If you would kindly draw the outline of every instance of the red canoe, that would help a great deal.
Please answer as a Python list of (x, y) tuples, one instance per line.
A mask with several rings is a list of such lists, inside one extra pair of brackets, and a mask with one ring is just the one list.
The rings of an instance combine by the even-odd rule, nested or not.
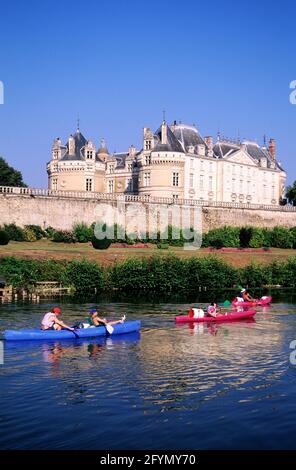
[(226, 312), (226, 313), (222, 315), (218, 315), (217, 317), (207, 317), (197, 318), (186, 316), (179, 316), (175, 317), (175, 319), (177, 323), (193, 322), (218, 322), (233, 321), (253, 318), (257, 311), (253, 310), (246, 310), (248, 311), (234, 312)]
[(233, 306), (238, 307), (249, 307), (262, 306), (266, 306), (270, 304), (272, 300), (272, 298), (273, 297), (269, 296), (264, 299), (260, 299), (255, 302), (241, 302), (233, 301), (232, 304)]

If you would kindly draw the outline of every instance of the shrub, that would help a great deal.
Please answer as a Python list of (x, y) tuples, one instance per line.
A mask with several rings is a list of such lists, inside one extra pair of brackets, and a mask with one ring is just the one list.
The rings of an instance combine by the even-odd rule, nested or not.
[(242, 227), (240, 230), (239, 237), (240, 243), (240, 247), (245, 248), (249, 247), (253, 232), (253, 229), (250, 227)]
[(169, 244), (166, 242), (161, 242), (163, 243), (158, 243), (157, 246), (158, 249), (169, 249)]
[(240, 232), (240, 228), (236, 227), (225, 226), (217, 229), (210, 230), (207, 234), (204, 235), (203, 240), (203, 247), (210, 246), (217, 246), (217, 245), (221, 248), (222, 246), (227, 247), (240, 247), (240, 241), (239, 236)]
[(293, 247), (293, 235), (290, 229), (284, 227), (276, 226), (278, 227), (274, 227), (271, 231), (271, 246), (277, 248), (283, 248), (288, 249)]
[(73, 232), (69, 231), (55, 231), (53, 235), (52, 241), (54, 242), (61, 243), (74, 243), (76, 242), (76, 238)]
[(99, 239), (94, 236), (93, 237), (91, 241), (93, 248), (103, 250), (108, 249), (111, 244), (112, 240), (106, 239), (108, 238), (100, 239)]
[(251, 265), (244, 267), (239, 270), (239, 283), (242, 285), (247, 285), (251, 287), (258, 287), (263, 285), (267, 285), (272, 283), (272, 273), (269, 265), (266, 266), (252, 262)]
[(47, 238), (51, 239), (53, 238), (56, 231), (53, 227), (50, 226), (48, 227), (44, 230), (44, 236)]
[(17, 241), (25, 241), (25, 238), (23, 229), (21, 227), (15, 226), (17, 225), (13, 223), (11, 224), (5, 224), (4, 227), (5, 232), (8, 234), (10, 240)]
[(24, 237), (24, 241), (29, 242), (35, 242), (37, 239), (35, 232), (30, 228), (28, 227), (30, 226), (25, 226), (23, 230)]
[(76, 239), (79, 243), (84, 243), (88, 242), (92, 240), (93, 233), (93, 229), (92, 227), (88, 227), (85, 223), (79, 223), (81, 224), (76, 224), (73, 229), (73, 232)]
[(252, 248), (260, 248), (264, 246), (269, 246), (266, 241), (266, 239), (265, 234), (263, 229), (255, 227), (252, 227), (252, 232), (251, 237), (249, 242), (249, 246)]
[(6, 231), (0, 229), (0, 245), (6, 245), (8, 244), (10, 240), (8, 235)]
[(37, 225), (32, 225), (32, 224), (30, 225), (26, 225), (25, 228), (27, 228), (33, 231), (35, 235), (37, 241), (47, 236), (45, 232), (41, 227)]
[(68, 285), (73, 286), (77, 292), (88, 292), (93, 291), (96, 289), (100, 290), (103, 286), (103, 270), (97, 263), (85, 260), (79, 261), (74, 260), (68, 263), (66, 270), (66, 278)]

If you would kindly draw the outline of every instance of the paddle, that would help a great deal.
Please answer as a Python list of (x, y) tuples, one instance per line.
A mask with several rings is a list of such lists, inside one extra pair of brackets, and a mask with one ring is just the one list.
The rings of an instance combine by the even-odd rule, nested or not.
[(107, 323), (105, 326), (107, 331), (110, 335), (113, 333), (114, 329), (112, 326)]

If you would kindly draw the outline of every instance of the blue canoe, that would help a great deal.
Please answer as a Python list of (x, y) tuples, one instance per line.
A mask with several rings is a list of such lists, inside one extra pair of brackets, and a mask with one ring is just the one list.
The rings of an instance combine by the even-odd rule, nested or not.
[(142, 323), (138, 320), (136, 321), (127, 321), (121, 324), (117, 324), (113, 325), (113, 331), (111, 335), (109, 334), (104, 326), (93, 328), (79, 329), (75, 330), (75, 334), (68, 330), (63, 330), (59, 331), (51, 330), (44, 331), (40, 329), (9, 330), (4, 331), (4, 339), (8, 341), (29, 340), (45, 340), (68, 339), (73, 339), (97, 337), (119, 335), (139, 331)]

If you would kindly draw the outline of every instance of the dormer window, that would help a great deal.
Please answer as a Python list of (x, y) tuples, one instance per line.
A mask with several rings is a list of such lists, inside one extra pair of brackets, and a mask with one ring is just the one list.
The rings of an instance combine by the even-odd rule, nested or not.
[(56, 149), (53, 151), (53, 155), (54, 159), (58, 159), (59, 155), (59, 151), (60, 150)]
[(115, 165), (114, 164), (110, 164), (109, 167), (109, 173), (114, 173), (115, 167)]
[(151, 150), (152, 146), (152, 144), (151, 140), (146, 140), (145, 143), (145, 150)]
[(145, 165), (150, 165), (151, 163), (151, 155), (147, 155), (146, 157), (145, 155)]
[(129, 172), (131, 172), (133, 168), (133, 164), (132, 163), (128, 163), (127, 168)]
[(92, 159), (93, 155), (92, 151), (88, 150), (87, 149), (86, 158), (88, 159)]

